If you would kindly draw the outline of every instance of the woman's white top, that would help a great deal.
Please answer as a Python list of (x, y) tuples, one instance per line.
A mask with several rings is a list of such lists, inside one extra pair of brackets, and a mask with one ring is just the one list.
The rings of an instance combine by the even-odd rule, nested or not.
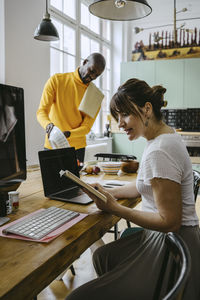
[(181, 185), (182, 201), (182, 225), (193, 226), (200, 224), (195, 210), (195, 206), (193, 186), (193, 181), (192, 166), (190, 158), (185, 145), (182, 140), (180, 135), (176, 133), (172, 133), (170, 134), (162, 134), (152, 140), (147, 141), (147, 145), (145, 148), (139, 169), (136, 184), (138, 192), (141, 194), (142, 200), (142, 210), (150, 212), (158, 212), (158, 210), (155, 203), (151, 186), (151, 179), (158, 178), (168, 179), (176, 182)]

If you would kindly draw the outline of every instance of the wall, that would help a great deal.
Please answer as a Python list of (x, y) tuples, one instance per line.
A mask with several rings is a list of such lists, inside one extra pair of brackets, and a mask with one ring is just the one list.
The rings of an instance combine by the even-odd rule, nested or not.
[(0, 83), (4, 83), (5, 81), (5, 35), (4, 33), (5, 27), (4, 20), (5, 22), (4, 15), (4, 0), (0, 0), (0, 43), (1, 47), (0, 52)]
[(123, 24), (122, 22), (115, 22), (113, 21), (113, 44), (114, 50), (113, 48), (114, 54), (114, 55), (112, 58), (112, 62), (113, 72), (114, 76), (112, 76), (112, 83), (111, 94), (114, 94), (120, 84), (120, 65), (121, 61), (125, 61), (126, 59), (124, 58), (123, 45), (122, 47), (120, 46), (124, 44), (123, 37), (123, 33), (124, 29)]
[[(33, 39), (34, 30), (40, 22), (45, 11), (45, 1), (39, 0), (20, 0), (16, 1), (10, 0), (5, 0), (5, 50), (6, 56), (2, 56), (4, 33), (2, 24), (4, 16), (2, 6), (4, 0), (0, 0), (0, 42), (1, 46), (0, 59), (0, 82), (24, 88), (25, 100), (25, 112), (26, 134), (27, 161), (27, 165), (38, 164), (38, 151), (43, 149), (44, 135), (44, 129), (38, 123), (36, 119), (36, 111), (38, 107), (44, 85), (50, 74), (50, 64), (49, 42), (41, 42)], [(113, 22), (114, 32), (114, 47), (115, 55), (111, 58), (112, 62), (112, 68), (115, 75), (112, 84), (111, 91), (115, 92), (120, 83), (120, 65), (127, 53), (122, 54), (121, 46), (123, 42), (123, 22)], [(5, 73), (2, 66), (5, 61)]]
[(27, 163), (29, 165), (38, 164), (38, 151), (43, 148), (44, 135), (44, 131), (37, 122), (36, 117), (36, 112), (40, 99), (44, 84), (49, 76), (49, 50), (48, 43), (38, 41), (33, 39), (33, 36), (35, 29), (42, 19), (43, 13), (45, 10), (45, 1), (37, 0), (20, 0), (16, 1), (10, 0), (6, 0), (5, 3), (5, 83), (10, 85), (17, 86), (24, 88), (25, 102), (25, 113), (26, 135)]
[[(149, 33), (153, 34), (155, 32), (159, 32), (160, 37), (163, 30), (168, 32), (173, 30), (173, 22), (174, 4), (174, 0), (162, 1), (162, 5), (160, 5), (161, 0), (148, 0), (148, 2), (152, 8), (152, 13), (147, 17), (130, 22), (129, 24), (132, 33), (129, 38), (130, 39), (131, 49), (129, 50), (133, 50), (136, 42), (142, 40), (145, 45), (148, 45), (149, 41)], [(177, 15), (176, 14), (177, 20), (177, 28), (184, 24), (183, 28), (188, 29), (193, 29), (196, 27), (200, 29), (200, 0), (177, 0), (176, 5)], [(135, 27), (143, 28), (144, 30), (137, 34), (135, 34)], [(181, 12), (182, 8), (187, 8), (187, 12)], [(155, 27), (156, 28), (150, 28)]]

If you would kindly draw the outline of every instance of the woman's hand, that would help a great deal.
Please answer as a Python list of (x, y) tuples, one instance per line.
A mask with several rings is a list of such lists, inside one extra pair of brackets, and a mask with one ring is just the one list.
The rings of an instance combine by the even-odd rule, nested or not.
[(106, 204), (104, 201), (97, 197), (93, 194), (88, 191), (89, 190), (83, 189), (86, 194), (93, 200), (98, 208), (104, 211), (114, 214), (120, 209), (120, 206), (116, 200), (117, 200), (114, 196), (99, 184), (97, 183), (93, 184), (90, 185), (92, 186), (96, 189), (101, 193), (106, 196), (107, 200)]

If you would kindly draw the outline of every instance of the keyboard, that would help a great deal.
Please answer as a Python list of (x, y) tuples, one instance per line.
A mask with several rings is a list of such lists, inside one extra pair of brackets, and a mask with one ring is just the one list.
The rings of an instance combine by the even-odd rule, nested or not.
[(60, 197), (62, 198), (69, 199), (80, 196), (84, 194), (84, 193), (78, 186), (78, 188), (71, 190), (66, 191), (57, 193), (55, 194), (52, 195), (54, 196)]
[(64, 224), (77, 217), (80, 213), (60, 208), (55, 207), (51, 207), (46, 209), (28, 217), (27, 218), (20, 221), (15, 224), (8, 227), (3, 230), (4, 235), (5, 234), (9, 234), (10, 233), (18, 235), (37, 240), (41, 239), (49, 233), (53, 231), (58, 228)]

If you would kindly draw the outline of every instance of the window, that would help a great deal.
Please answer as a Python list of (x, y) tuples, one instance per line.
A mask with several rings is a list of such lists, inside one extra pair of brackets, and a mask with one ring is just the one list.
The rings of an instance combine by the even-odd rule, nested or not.
[(90, 13), (87, 6), (85, 4), (81, 3), (81, 24), (85, 26), (94, 32), (98, 34), (100, 34), (100, 19), (91, 14)]
[(75, 0), (71, 1), (65, 0), (49, 0), (50, 6), (49, 10), (51, 15), (52, 21), (59, 32), (60, 40), (50, 43), (50, 75), (61, 72), (70, 72), (75, 70), (80, 65), (87, 56), (94, 52), (99, 52), (103, 54), (106, 60), (106, 68), (103, 74), (93, 82), (101, 89), (105, 96), (103, 101), (101, 110), (93, 126), (92, 130), (97, 134), (101, 135), (105, 130), (105, 125), (107, 122), (107, 116), (109, 113), (109, 107), (111, 84), (111, 61), (112, 53), (111, 30), (111, 21), (103, 20), (92, 15), (89, 11), (85, 0)]
[(52, 75), (56, 73), (69, 72), (74, 71), (76, 67), (75, 61), (76, 53), (76, 36), (75, 29), (59, 21), (52, 17), (52, 21), (56, 27), (59, 33), (59, 37), (60, 37), (59, 41), (51, 42), (50, 53), (50, 74)]
[(50, 0), (50, 5), (52, 6), (52, 10), (53, 8), (57, 10), (74, 19), (76, 18), (76, 2), (78, 1), (60, 0)]
[(89, 37), (84, 34), (81, 34), (81, 60), (83, 60), (92, 53), (95, 52), (100, 52), (100, 43)]

